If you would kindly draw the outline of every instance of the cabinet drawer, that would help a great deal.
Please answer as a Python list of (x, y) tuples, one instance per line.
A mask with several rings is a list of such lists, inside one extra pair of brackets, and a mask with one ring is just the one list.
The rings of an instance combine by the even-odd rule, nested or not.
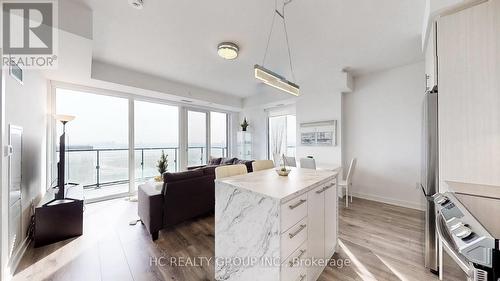
[(290, 228), (289, 230), (281, 234), (281, 250), (280, 254), (282, 259), (287, 258), (304, 242), (306, 241), (307, 237), (307, 217), (298, 223)]
[(306, 281), (306, 275), (307, 271), (303, 262), (301, 265), (300, 260), (303, 260), (307, 258), (307, 242), (304, 242), (299, 248), (288, 257), (281, 265), (281, 280), (286, 281)]
[(307, 216), (307, 194), (298, 197), (288, 202), (281, 205), (281, 229), (283, 233), (287, 231), (305, 217)]

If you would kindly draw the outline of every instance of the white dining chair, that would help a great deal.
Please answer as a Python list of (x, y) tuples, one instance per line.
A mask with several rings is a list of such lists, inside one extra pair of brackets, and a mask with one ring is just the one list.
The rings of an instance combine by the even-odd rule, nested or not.
[(315, 159), (311, 158), (301, 158), (300, 161), (300, 166), (301, 168), (312, 169), (316, 169), (316, 166)]
[(239, 164), (235, 165), (230, 165), (220, 166), (215, 169), (215, 173), (216, 179), (219, 179), (233, 176), (246, 174), (248, 173), (247, 168), (244, 164)]
[(257, 160), (253, 162), (252, 163), (252, 168), (254, 172), (262, 170), (271, 169), (275, 167), (274, 162), (271, 160)]
[[(338, 185), (341, 189), (342, 187), (345, 188), (346, 206), (347, 208), (349, 205), (349, 190), (352, 186), (352, 179), (357, 160), (356, 158), (353, 158), (351, 161), (347, 175), (347, 176), (345, 180), (340, 180), (338, 184)], [(351, 193), (351, 197), (350, 201), (352, 202), (352, 191)]]
[(295, 157), (291, 157), (285, 156), (285, 163), (286, 161), (285, 165), (288, 166), (293, 167), (297, 167), (296, 161)]

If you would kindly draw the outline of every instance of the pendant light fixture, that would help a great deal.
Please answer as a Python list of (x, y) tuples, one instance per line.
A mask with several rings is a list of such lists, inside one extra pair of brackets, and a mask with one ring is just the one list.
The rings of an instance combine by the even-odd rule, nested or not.
[(265, 67), (265, 62), (269, 48), (270, 42), (276, 19), (276, 14), (282, 19), (283, 23), (288, 55), (290, 69), (293, 80), (296, 80), (294, 74), (291, 54), (287, 30), (285, 14), (285, 10), (286, 6), (292, 2), (292, 0), (284, 0), (282, 8), (280, 12), (278, 9), (278, 5), (277, 0), (275, 0), (275, 9), (274, 13), (271, 27), (263, 60), (261, 65), (256, 64), (254, 67), (255, 78), (270, 86), (296, 96), (300, 96), (300, 86), (288, 80), (283, 76), (276, 73), (266, 68)]

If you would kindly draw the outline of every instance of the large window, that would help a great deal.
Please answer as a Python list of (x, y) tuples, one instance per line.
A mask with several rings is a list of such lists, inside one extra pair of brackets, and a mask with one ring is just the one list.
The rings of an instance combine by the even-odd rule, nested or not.
[(207, 113), (205, 112), (188, 110), (187, 122), (188, 128), (188, 167), (202, 165), (206, 164), (207, 158), (207, 131), (206, 127), (207, 121)]
[[(229, 157), (228, 124), (230, 115), (226, 113), (166, 104), (159, 100), (137, 100), (131, 96), (126, 98), (100, 94), (100, 90), (89, 88), (79, 89), (55, 87), (55, 114), (73, 115), (77, 118), (66, 125), (66, 181), (84, 185), (85, 198), (93, 201), (105, 198), (111, 198), (127, 194), (139, 184), (149, 181), (160, 175), (157, 165), (162, 153), (166, 155), (168, 164), (167, 171), (172, 172), (184, 170), (188, 167), (197, 166), (206, 164), (209, 157)], [(58, 137), (62, 132), (62, 124), (56, 122), (56, 131), (52, 130), (54, 139), (51, 161), (53, 186), (57, 179), (57, 157)], [(128, 123), (132, 120), (133, 124)]]
[[(56, 114), (74, 115), (75, 119), (66, 125), (66, 148), (67, 154), (66, 159), (66, 182), (82, 183), (87, 191), (86, 198), (90, 200), (94, 197), (109, 196), (129, 192), (128, 183), (129, 176), (128, 167), (129, 152), (128, 137), (128, 99), (91, 94), (86, 92), (56, 89)], [(90, 192), (91, 189), (99, 189), (106, 186), (113, 186), (113, 188), (107, 188), (105, 192)], [(62, 134), (62, 126), (58, 121), (57, 126), (57, 135)], [(57, 175), (53, 175), (52, 181), (56, 180)]]
[(214, 157), (228, 157), (228, 148), (227, 141), (228, 137), (227, 124), (228, 120), (227, 118), (227, 114), (218, 112), (210, 112), (210, 124), (211, 156)]
[(168, 160), (167, 171), (173, 172), (178, 171), (179, 155), (179, 107), (155, 103), (139, 101), (134, 101), (135, 139), (135, 173), (136, 181), (141, 183), (156, 176), (160, 176), (157, 166), (157, 162), (160, 158), (163, 152), (166, 156)]
[(295, 157), (296, 141), (296, 115), (284, 115), (282, 116), (275, 116), (269, 118), (269, 130), (268, 134), (269, 152), (269, 159), (272, 159), (276, 161), (284, 154), (287, 156), (291, 156)]

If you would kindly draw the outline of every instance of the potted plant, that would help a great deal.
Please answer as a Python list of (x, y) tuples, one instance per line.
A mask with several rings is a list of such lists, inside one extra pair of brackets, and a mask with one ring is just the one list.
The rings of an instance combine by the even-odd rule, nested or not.
[(156, 182), (161, 182), (163, 173), (165, 173), (168, 169), (168, 154), (165, 154), (163, 150), (162, 150), (160, 158), (157, 162), (157, 168), (160, 175), (154, 178)]
[(240, 124), (241, 128), (242, 126), (242, 131), (246, 131), (249, 124), (248, 123), (246, 119), (246, 118), (245, 116), (243, 123)]

